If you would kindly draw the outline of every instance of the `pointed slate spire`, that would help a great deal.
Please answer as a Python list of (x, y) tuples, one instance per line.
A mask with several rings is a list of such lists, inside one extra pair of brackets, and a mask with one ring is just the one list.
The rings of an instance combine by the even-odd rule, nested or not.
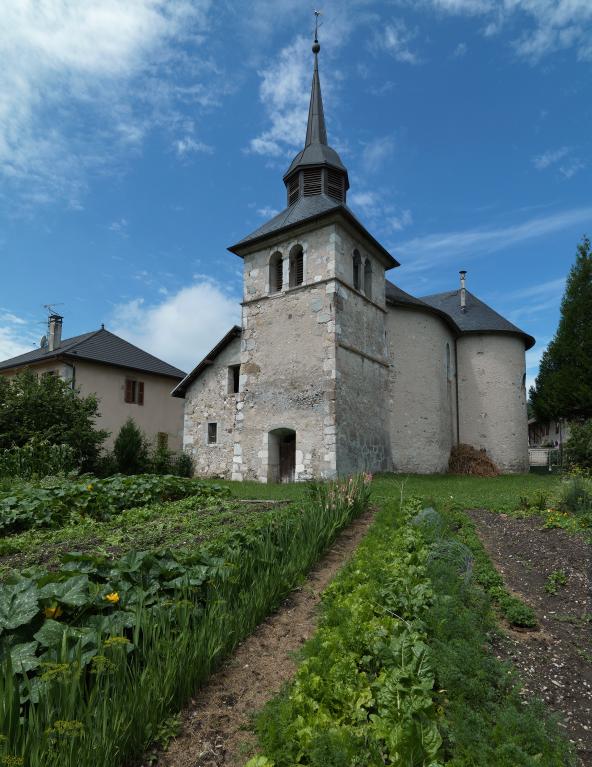
[(315, 41), (313, 45), (314, 61), (314, 69), (312, 83), (305, 147), (313, 143), (318, 143), (327, 145), (327, 137), (322, 98), (318, 66), (318, 53), (320, 50), (320, 45), (315, 35)]
[(286, 187), (288, 206), (292, 206), (304, 197), (323, 196), (338, 203), (345, 203), (349, 182), (347, 170), (336, 151), (328, 143), (322, 98), (318, 64), (318, 56), (320, 49), (317, 32), (319, 11), (315, 11), (316, 20), (314, 42), (312, 48), (314, 56), (314, 66), (306, 136), (304, 148), (295, 157), (283, 178)]

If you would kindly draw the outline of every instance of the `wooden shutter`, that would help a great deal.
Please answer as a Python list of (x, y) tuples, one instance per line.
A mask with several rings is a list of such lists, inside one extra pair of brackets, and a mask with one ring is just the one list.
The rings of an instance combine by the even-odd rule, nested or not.
[(276, 291), (281, 291), (283, 286), (283, 261), (279, 257), (275, 264), (275, 285)]
[(126, 403), (132, 403), (134, 400), (133, 393), (134, 395), (134, 381), (130, 379), (125, 379), (125, 392), (124, 399)]
[(301, 251), (297, 254), (296, 259), (295, 267), (296, 273), (296, 285), (300, 285), (303, 284), (303, 252)]
[(304, 196), (310, 196), (322, 193), (322, 170), (320, 169), (310, 169), (304, 171), (304, 177), (303, 192)]
[(143, 405), (144, 403), (144, 382), (138, 380), (137, 385), (137, 404), (139, 405)]

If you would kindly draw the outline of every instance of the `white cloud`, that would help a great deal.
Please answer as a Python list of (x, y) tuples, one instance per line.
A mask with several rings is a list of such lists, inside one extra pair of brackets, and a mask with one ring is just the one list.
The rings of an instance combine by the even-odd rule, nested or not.
[(77, 208), (85, 188), (87, 172), (110, 166), (119, 150), (140, 144), (149, 127), (175, 121), (174, 90), (167, 77), (182, 64), (176, 53), (176, 45), (204, 27), (211, 0), (128, 0), (124, 3), (114, 0), (46, 0), (42, 4), (35, 0), (0, 0), (0, 61), (0, 174), (28, 205), (64, 198)]
[(427, 235), (409, 240), (396, 246), (395, 255), (405, 260), (407, 273), (432, 269), (435, 264), (458, 259), (461, 255), (466, 259), (502, 250), (522, 242), (542, 237), (578, 224), (585, 224), (589, 226), (592, 221), (592, 207), (582, 207), (528, 220), (519, 224), (501, 227), (483, 228)]
[(377, 39), (379, 46), (390, 54), (398, 61), (402, 63), (415, 64), (420, 63), (420, 58), (416, 52), (410, 50), (410, 43), (417, 37), (417, 32), (408, 28), (403, 19), (395, 19), (384, 26)]
[(533, 158), (532, 162), (537, 170), (544, 170), (558, 162), (567, 155), (570, 151), (569, 147), (564, 146), (555, 150), (547, 150), (542, 154)]
[(204, 142), (197, 141), (188, 135), (183, 138), (175, 141), (174, 146), (176, 152), (179, 157), (184, 157), (190, 154), (201, 152), (209, 154), (213, 153), (213, 148)]
[(562, 163), (559, 167), (559, 171), (565, 178), (570, 179), (577, 173), (585, 167), (585, 163), (577, 157), (569, 158), (565, 163)]
[(413, 223), (413, 219), (411, 211), (408, 209), (406, 209), (401, 211), (400, 215), (392, 217), (389, 220), (392, 229), (396, 231), (400, 231), (409, 226)]
[(228, 294), (216, 283), (210, 280), (204, 280), (182, 289), (176, 293), (166, 296), (162, 302), (150, 304), (140, 297), (115, 307), (112, 320), (113, 332), (160, 358), (188, 372), (197, 364), (234, 324), (240, 324), (240, 313), (239, 298)]
[(257, 214), (261, 217), (266, 219), (270, 219), (276, 216), (279, 212), (279, 211), (269, 206), (265, 206), (258, 209)]
[(38, 345), (38, 337), (35, 337), (35, 332), (28, 327), (29, 323), (25, 320), (9, 311), (7, 311), (0, 316), (0, 361), (6, 360), (24, 353), (30, 351)]
[(365, 144), (362, 153), (361, 159), (363, 169), (371, 172), (375, 172), (382, 169), (385, 162), (393, 155), (395, 143), (392, 136), (385, 136), (383, 137), (378, 137)]
[(272, 64), (261, 72), (260, 99), (264, 106), (271, 127), (250, 142), (251, 152), (275, 157), (286, 156), (296, 148), (303, 145), (305, 136), (310, 87), (311, 70), (310, 41), (299, 36), (294, 42), (282, 49)]
[(551, 311), (559, 307), (565, 287), (565, 277), (556, 279), (533, 285), (507, 293), (503, 296), (503, 300), (512, 301), (515, 306), (508, 314), (508, 318), (513, 322), (517, 322), (522, 318), (527, 317), (531, 319), (540, 315), (547, 315)]
[(464, 57), (468, 51), (468, 47), (466, 43), (460, 42), (454, 50), (452, 54), (452, 58), (458, 59)]
[(422, 0), (423, 5), (449, 14), (481, 16), (488, 20), (482, 32), (487, 36), (499, 33), (506, 22), (516, 18), (524, 19), (529, 26), (520, 36), (513, 41), (513, 46), (518, 55), (534, 63), (556, 51), (572, 48), (576, 50), (578, 58), (583, 61), (592, 60), (592, 46), (589, 41), (592, 30), (592, 3), (588, 0)]
[(112, 222), (109, 226), (109, 230), (125, 238), (129, 237), (127, 230), (128, 226), (128, 222), (125, 218), (121, 218)]

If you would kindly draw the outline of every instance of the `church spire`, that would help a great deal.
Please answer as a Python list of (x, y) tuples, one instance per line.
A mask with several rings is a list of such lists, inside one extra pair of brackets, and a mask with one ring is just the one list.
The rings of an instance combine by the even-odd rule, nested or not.
[(318, 11), (316, 11), (317, 23), (315, 30), (315, 38), (312, 48), (314, 56), (314, 67), (310, 102), (305, 147), (313, 143), (318, 143), (327, 145), (327, 135), (324, 114), (320, 82), (318, 66), (318, 54), (320, 50), (320, 45), (318, 41)]
[(321, 12), (315, 11), (316, 20), (314, 42), (312, 48), (314, 59), (314, 66), (305, 144), (304, 148), (294, 159), (284, 177), (284, 182), (287, 188), (288, 206), (295, 204), (303, 197), (311, 197), (322, 196), (330, 198), (335, 203), (345, 203), (349, 183), (347, 170), (335, 150), (328, 145), (318, 65), (318, 57), (320, 46), (318, 39), (318, 18)]

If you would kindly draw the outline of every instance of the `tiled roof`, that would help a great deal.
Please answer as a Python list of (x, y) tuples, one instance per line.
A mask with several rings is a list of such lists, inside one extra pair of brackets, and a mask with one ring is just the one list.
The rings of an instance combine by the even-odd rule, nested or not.
[(163, 361), (105, 329), (101, 329), (63, 340), (58, 348), (51, 351), (40, 348), (7, 360), (0, 362), (0, 370), (26, 366), (60, 357), (89, 360), (105, 364), (109, 364), (178, 379), (184, 378), (185, 372)]
[(509, 333), (522, 336), (528, 349), (535, 345), (535, 339), (510, 322), (467, 290), (466, 295), (466, 306), (464, 312), (460, 307), (460, 290), (447, 292), (421, 297), (421, 301), (443, 311), (451, 317), (462, 333), (479, 333), (483, 332), (504, 333)]

